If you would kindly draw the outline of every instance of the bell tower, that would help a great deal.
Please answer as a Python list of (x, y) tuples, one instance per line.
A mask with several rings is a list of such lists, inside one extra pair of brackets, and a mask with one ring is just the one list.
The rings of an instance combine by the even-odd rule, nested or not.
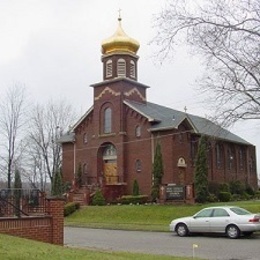
[(115, 33), (110, 37), (102, 41), (102, 51), (103, 73), (103, 80), (109, 80), (119, 78), (127, 78), (131, 80), (137, 81), (137, 62), (139, 57), (136, 54), (140, 46), (138, 42), (134, 39), (128, 36), (124, 31), (121, 24), (122, 20), (119, 13), (118, 23), (118, 27)]

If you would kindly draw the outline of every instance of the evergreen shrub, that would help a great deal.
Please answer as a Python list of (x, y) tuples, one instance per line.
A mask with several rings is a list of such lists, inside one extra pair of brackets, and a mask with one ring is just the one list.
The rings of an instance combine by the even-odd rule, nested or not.
[(139, 185), (136, 179), (135, 178), (133, 185), (133, 195), (135, 196), (139, 195)]
[(218, 201), (218, 197), (214, 194), (210, 193), (207, 198), (207, 201), (210, 202), (217, 202)]
[(231, 200), (234, 201), (241, 201), (242, 199), (240, 194), (232, 194), (231, 196)]
[(101, 191), (102, 190), (97, 190), (94, 195), (92, 201), (92, 205), (102, 206), (106, 205), (106, 202), (104, 197)]
[(230, 187), (228, 183), (223, 183), (219, 184), (219, 192), (230, 192)]
[(243, 194), (245, 191), (245, 186), (241, 181), (237, 180), (233, 181), (232, 180), (229, 184), (230, 188), (230, 192), (233, 194), (238, 194), (243, 195)]
[(242, 200), (249, 200), (254, 196), (247, 194), (249, 193), (243, 192), (242, 196), (241, 194)]
[(219, 193), (219, 201), (224, 202), (229, 202), (231, 199), (231, 193), (229, 192), (223, 192), (223, 191)]
[(249, 195), (254, 196), (255, 194), (255, 192), (253, 188), (249, 185), (247, 185), (245, 189), (245, 192)]
[(68, 216), (73, 213), (80, 208), (80, 203), (76, 202), (69, 202), (71, 203), (67, 203), (64, 208), (64, 215), (65, 217)]
[(254, 197), (256, 199), (260, 199), (260, 191), (256, 191)]
[(126, 195), (122, 196), (119, 200), (120, 203), (125, 204), (143, 204), (148, 202), (148, 196), (146, 195), (135, 195), (137, 196), (131, 195)]
[(216, 196), (218, 196), (220, 189), (220, 184), (217, 182), (212, 181), (208, 183), (208, 190), (211, 196), (213, 194)]

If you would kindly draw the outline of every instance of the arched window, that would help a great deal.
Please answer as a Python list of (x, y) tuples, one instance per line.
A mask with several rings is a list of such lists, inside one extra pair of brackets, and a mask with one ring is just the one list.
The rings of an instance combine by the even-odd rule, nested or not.
[(232, 170), (234, 168), (235, 162), (235, 156), (233, 147), (229, 147), (227, 151), (227, 165), (229, 170)]
[(126, 74), (126, 63), (124, 59), (119, 59), (117, 63), (117, 75), (120, 76), (125, 76)]
[(106, 77), (112, 77), (112, 60), (108, 60), (106, 63)]
[(215, 150), (216, 148), (215, 154), (216, 152), (216, 164), (217, 168), (220, 168), (223, 162), (223, 146), (220, 144), (216, 144)]
[(240, 170), (243, 170), (245, 165), (245, 157), (246, 159), (245, 151), (244, 147), (240, 147), (239, 152), (239, 164)]
[(110, 109), (109, 107), (105, 109), (104, 112), (104, 133), (106, 134), (111, 133), (112, 129), (112, 112), (111, 107)]
[(117, 153), (116, 149), (112, 144), (108, 144), (105, 148), (103, 152), (103, 159), (107, 160), (108, 158), (111, 159), (111, 158), (116, 159)]
[(135, 63), (132, 59), (130, 62), (130, 77), (135, 78), (136, 77), (135, 72)]
[(135, 163), (135, 168), (137, 172), (141, 172), (142, 164), (141, 165), (141, 160), (139, 159), (137, 159)]
[(255, 172), (255, 164), (254, 157), (252, 156), (250, 156), (249, 163), (249, 173), (251, 174)]
[(136, 125), (135, 131), (135, 135), (136, 137), (140, 137), (141, 135), (141, 127), (139, 124), (137, 127)]
[(84, 133), (83, 138), (83, 143), (87, 144), (86, 143), (88, 142), (87, 133)]
[(87, 164), (85, 162), (83, 165), (83, 174), (86, 174), (87, 172)]
[(193, 136), (191, 136), (190, 141), (190, 152), (191, 158), (194, 164), (194, 162), (196, 157), (197, 149), (197, 145), (196, 138)]

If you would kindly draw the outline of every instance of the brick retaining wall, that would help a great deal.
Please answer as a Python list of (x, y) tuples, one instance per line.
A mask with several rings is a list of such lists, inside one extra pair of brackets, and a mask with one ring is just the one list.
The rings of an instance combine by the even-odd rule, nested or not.
[(63, 245), (64, 241), (64, 200), (57, 198), (48, 198), (47, 201), (46, 215), (38, 216), (28, 216), (20, 218), (14, 217), (0, 217), (0, 233), (31, 239), (35, 240), (59, 245)]

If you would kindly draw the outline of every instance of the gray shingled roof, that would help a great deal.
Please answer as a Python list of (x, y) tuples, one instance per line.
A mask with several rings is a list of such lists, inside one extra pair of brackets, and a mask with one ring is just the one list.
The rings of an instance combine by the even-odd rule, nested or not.
[(71, 133), (68, 133), (63, 135), (59, 138), (58, 143), (63, 143), (74, 142), (75, 140), (75, 135), (72, 131)]
[(148, 118), (149, 122), (151, 122), (151, 131), (161, 130), (166, 129), (177, 129), (178, 127), (186, 118), (189, 122), (193, 128), (195, 133), (202, 134), (215, 137), (221, 139), (244, 144), (249, 145), (251, 144), (238, 136), (223, 128), (209, 120), (204, 118), (176, 110), (156, 104), (148, 102), (146, 103), (139, 103), (127, 100), (125, 103), (127, 105), (138, 112), (144, 116)]

